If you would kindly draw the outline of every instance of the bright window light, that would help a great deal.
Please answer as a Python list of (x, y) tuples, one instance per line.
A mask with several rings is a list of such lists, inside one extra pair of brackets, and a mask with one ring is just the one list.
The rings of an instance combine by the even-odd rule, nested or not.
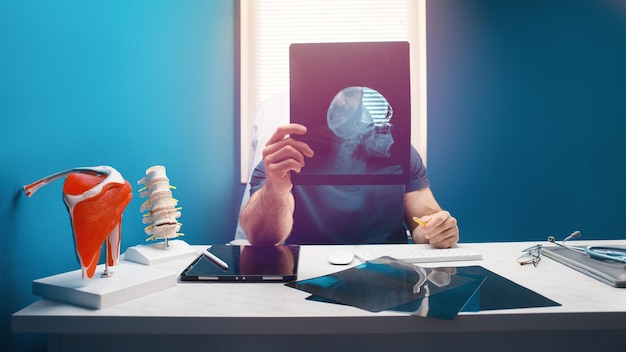
[(426, 162), (426, 98), (425, 5), (423, 0), (240, 0), (241, 48), (241, 90), (240, 94), (241, 106), (241, 182), (247, 182), (252, 165), (248, 165), (252, 129), (256, 111), (265, 100), (277, 93), (289, 90), (289, 45), (293, 43), (322, 42), (409, 41), (411, 48), (412, 142)]

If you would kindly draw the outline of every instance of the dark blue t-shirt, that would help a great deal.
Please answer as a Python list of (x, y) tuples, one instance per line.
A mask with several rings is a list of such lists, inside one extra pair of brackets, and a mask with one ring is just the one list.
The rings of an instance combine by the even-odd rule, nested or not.
[[(429, 186), (426, 170), (420, 157), (415, 148), (411, 147), (410, 177), (407, 184), (393, 185), (294, 185), (292, 190), (295, 200), (294, 226), (286, 243), (303, 244), (354, 244), (377, 243), (407, 243), (407, 238), (403, 215), (403, 202), (405, 193), (425, 188)], [(263, 161), (254, 170), (251, 180), (251, 194), (260, 189), (265, 181), (265, 173)]]

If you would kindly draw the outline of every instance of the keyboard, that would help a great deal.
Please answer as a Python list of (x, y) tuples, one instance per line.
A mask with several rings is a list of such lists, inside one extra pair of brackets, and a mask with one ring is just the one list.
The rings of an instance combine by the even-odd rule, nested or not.
[(483, 255), (461, 248), (433, 249), (426, 249), (414, 248), (407, 244), (407, 248), (401, 248), (398, 246), (391, 248), (369, 249), (358, 250), (354, 253), (360, 260), (365, 261), (372, 260), (383, 256), (387, 256), (412, 263), (446, 262), (457, 261), (481, 260)]

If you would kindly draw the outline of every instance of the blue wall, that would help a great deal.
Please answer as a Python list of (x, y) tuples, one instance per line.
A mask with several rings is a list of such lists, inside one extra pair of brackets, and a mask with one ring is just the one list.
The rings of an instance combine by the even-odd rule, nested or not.
[(575, 230), (581, 230), (584, 238), (626, 238), (623, 221), (626, 216), (626, 32), (626, 2), (619, 0), (473, 0), (469, 1), (436, 0), (427, 2), (428, 67), (428, 164), (433, 190), (441, 204), (458, 217), (462, 241), (544, 240), (551, 234), (561, 239)]
[(133, 186), (134, 198), (123, 215), (122, 250), (145, 241), (136, 182), (148, 167), (155, 164), (165, 165), (172, 184), (179, 188), (173, 192), (183, 208), (181, 220), (188, 244), (224, 243), (233, 237), (240, 193), (238, 163), (238, 123), (234, 117), (234, 22), (232, 1), (62, 1), (2, 1), (0, 5), (0, 218), (3, 240), (0, 246), (1, 323), (0, 350), (25, 350), (42, 347), (42, 337), (10, 334), (10, 315), (38, 298), (31, 294), (31, 280), (78, 268), (67, 211), (61, 197), (62, 179), (46, 186), (29, 199), (21, 192), (21, 186), (54, 172), (73, 167), (105, 164), (115, 167)]
[[(44, 187), (29, 200), (21, 192), (20, 187), (52, 172), (76, 166), (106, 164), (116, 167), (134, 186), (149, 165), (165, 164), (183, 210), (182, 225), (188, 243), (224, 243), (232, 237), (242, 188), (238, 183), (238, 124), (236, 111), (233, 1), (7, 1), (0, 2), (0, 216), (4, 240), (0, 245), (0, 350), (39, 350), (43, 344), (42, 336), (10, 334), (10, 315), (38, 298), (31, 295), (31, 280), (77, 269), (68, 216), (61, 199), (62, 180)], [(626, 7), (621, 0), (428, 0), (429, 171), (436, 198), (459, 218), (463, 241), (515, 240), (543, 240), (550, 233), (561, 237), (578, 228), (586, 238), (626, 238), (620, 222), (626, 216), (624, 174), (626, 167), (626, 143), (621, 135), (626, 129)], [(124, 214), (122, 249), (144, 241), (137, 193)]]

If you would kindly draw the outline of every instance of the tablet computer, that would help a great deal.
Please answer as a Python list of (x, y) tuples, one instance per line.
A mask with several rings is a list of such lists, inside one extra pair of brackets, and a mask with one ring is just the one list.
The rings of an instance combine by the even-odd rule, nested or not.
[[(191, 263), (180, 275), (180, 281), (187, 282), (287, 282), (297, 279), (300, 246), (296, 245), (268, 246), (234, 245), (213, 245), (206, 250), (219, 260), (211, 259), (209, 255), (202, 254)], [(222, 264), (226, 263), (227, 267)]]
[(353, 42), (348, 43), (295, 43), (290, 46), (290, 121), (307, 126), (307, 134), (293, 137), (307, 143), (315, 152), (314, 156), (306, 159), (306, 164), (299, 173), (292, 173), (293, 184), (338, 185), (371, 184), (404, 184), (408, 181), (410, 164), (410, 136), (411, 110), (409, 42)]

